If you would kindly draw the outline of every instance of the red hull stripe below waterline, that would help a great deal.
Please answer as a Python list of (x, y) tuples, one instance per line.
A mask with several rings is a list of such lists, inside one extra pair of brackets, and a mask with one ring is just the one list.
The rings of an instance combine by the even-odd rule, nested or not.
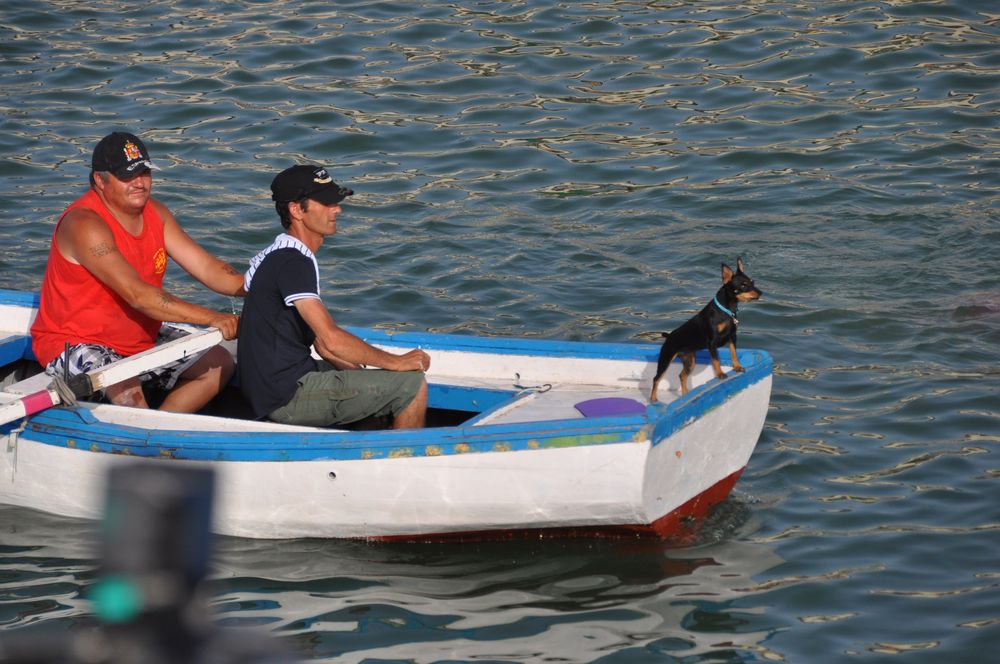
[(525, 539), (591, 537), (615, 538), (651, 536), (663, 539), (682, 539), (693, 536), (697, 531), (701, 521), (707, 516), (712, 508), (725, 500), (746, 468), (741, 468), (723, 479), (669, 513), (650, 524), (628, 524), (595, 526), (469, 531), (460, 532), (394, 536), (377, 536), (366, 538), (372, 541), (422, 541), (426, 542), (483, 541), (507, 539)]

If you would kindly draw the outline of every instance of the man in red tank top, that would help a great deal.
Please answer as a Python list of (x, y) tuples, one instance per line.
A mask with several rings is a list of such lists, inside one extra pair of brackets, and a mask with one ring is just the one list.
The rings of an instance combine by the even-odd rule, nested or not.
[[(67, 363), (71, 374), (90, 371), (110, 362), (146, 350), (158, 342), (177, 337), (177, 329), (160, 326), (165, 321), (217, 327), (227, 340), (237, 337), (238, 315), (214, 311), (178, 298), (163, 289), (162, 283), (168, 256), (208, 288), (225, 295), (244, 296), (242, 275), (228, 264), (210, 254), (185, 233), (166, 206), (151, 196), (153, 163), (143, 142), (131, 133), (116, 132), (104, 137), (96, 146), (92, 157), (91, 188), (68, 208), (56, 225), (41, 292), (39, 311), (31, 330), (34, 353), (48, 373), (63, 372)], [(141, 386), (142, 380), (150, 380), (169, 391), (159, 408), (180, 412), (196, 412), (209, 402), (228, 381), (234, 370), (232, 355), (220, 346), (181, 363), (108, 388), (104, 396), (113, 403), (148, 408)]]

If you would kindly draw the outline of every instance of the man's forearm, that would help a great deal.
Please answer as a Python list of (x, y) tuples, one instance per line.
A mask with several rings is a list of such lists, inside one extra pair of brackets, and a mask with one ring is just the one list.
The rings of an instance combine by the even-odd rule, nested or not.
[(184, 300), (162, 289), (151, 285), (142, 290), (127, 302), (138, 311), (155, 320), (216, 327), (221, 330), (227, 339), (235, 338), (238, 326), (239, 317), (234, 314), (218, 312)]
[(398, 363), (398, 357), (374, 347), (351, 333), (338, 327), (328, 335), (329, 338), (321, 339), (317, 337), (315, 347), (318, 353), (322, 357), (339, 368), (345, 368), (337, 363), (349, 365), (347, 368), (358, 368), (362, 366), (369, 366), (392, 370)]
[(214, 263), (199, 280), (207, 287), (216, 292), (224, 295), (241, 297), (245, 295), (243, 274), (227, 263), (217, 258)]

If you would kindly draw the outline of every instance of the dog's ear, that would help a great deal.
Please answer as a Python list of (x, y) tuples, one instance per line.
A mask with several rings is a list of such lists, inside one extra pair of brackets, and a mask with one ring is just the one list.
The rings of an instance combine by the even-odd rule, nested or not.
[(744, 264), (741, 257), (737, 257), (737, 273), (745, 273)]
[(731, 281), (734, 274), (732, 270), (729, 266), (722, 262), (722, 281), (723, 285), (727, 284)]

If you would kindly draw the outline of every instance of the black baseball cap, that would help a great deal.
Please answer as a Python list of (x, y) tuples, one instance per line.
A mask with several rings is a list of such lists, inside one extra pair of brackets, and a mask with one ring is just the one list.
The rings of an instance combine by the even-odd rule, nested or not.
[(143, 142), (133, 134), (125, 132), (113, 132), (100, 140), (94, 150), (92, 158), (92, 171), (109, 172), (119, 178), (123, 178), (139, 174), (151, 169), (157, 169), (150, 159), (148, 151)]
[(272, 199), (277, 202), (287, 202), (298, 201), (306, 198), (314, 200), (326, 205), (332, 205), (340, 202), (348, 196), (353, 195), (353, 190), (341, 186), (334, 182), (324, 167), (315, 165), (299, 165), (285, 169), (274, 178), (271, 185)]

